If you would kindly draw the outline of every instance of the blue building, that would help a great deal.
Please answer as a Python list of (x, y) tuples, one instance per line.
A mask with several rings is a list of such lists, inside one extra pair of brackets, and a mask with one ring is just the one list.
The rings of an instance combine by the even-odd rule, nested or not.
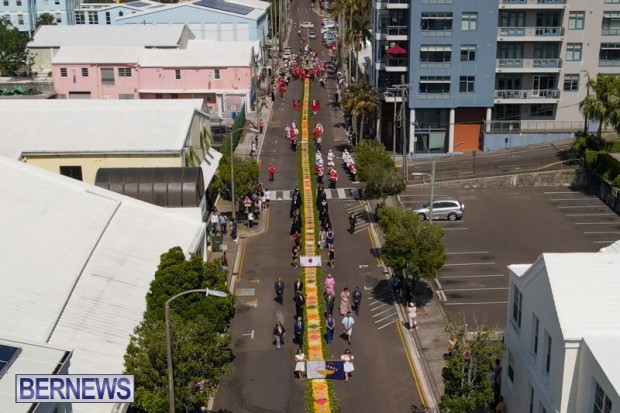
[(0, 16), (4, 21), (8, 21), (14, 27), (21, 31), (34, 32), (37, 20), (39, 16), (46, 13), (51, 15), (55, 18), (56, 24), (74, 24), (74, 20), (73, 11), (80, 0), (3, 0), (0, 4)]

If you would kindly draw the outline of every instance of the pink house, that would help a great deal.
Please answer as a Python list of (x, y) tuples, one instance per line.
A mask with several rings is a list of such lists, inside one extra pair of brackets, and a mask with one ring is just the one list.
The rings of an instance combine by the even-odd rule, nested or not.
[(185, 49), (147, 49), (140, 47), (76, 47), (62, 46), (52, 61), (52, 76), (55, 90), (60, 98), (77, 99), (167, 99), (202, 98), (209, 106), (214, 117), (229, 118), (232, 112), (239, 111), (244, 103), (248, 109), (256, 98), (256, 80), (258, 55), (260, 51), (258, 41), (234, 41), (189, 40)]

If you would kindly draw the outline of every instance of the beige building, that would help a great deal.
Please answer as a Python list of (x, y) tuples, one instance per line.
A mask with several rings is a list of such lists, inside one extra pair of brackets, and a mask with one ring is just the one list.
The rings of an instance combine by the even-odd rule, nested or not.
[(171, 167), (198, 166), (204, 157), (201, 145), (200, 133), (204, 128), (211, 129), (208, 108), (201, 99), (185, 99), (181, 100), (48, 100), (0, 101), (0, 123), (2, 130), (0, 141), (0, 154), (57, 173), (93, 184), (98, 168), (131, 167)]

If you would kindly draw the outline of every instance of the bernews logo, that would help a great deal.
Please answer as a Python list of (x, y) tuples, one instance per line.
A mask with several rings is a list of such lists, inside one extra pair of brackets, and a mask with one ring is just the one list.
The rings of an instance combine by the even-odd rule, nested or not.
[(133, 375), (37, 375), (17, 374), (16, 379), (16, 403), (42, 403), (63, 402), (86, 403), (129, 403), (134, 402), (135, 390)]

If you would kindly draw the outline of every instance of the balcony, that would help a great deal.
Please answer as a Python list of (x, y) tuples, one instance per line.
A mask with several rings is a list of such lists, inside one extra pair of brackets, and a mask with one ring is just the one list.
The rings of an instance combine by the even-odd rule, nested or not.
[(397, 26), (387, 25), (385, 26), (379, 26), (378, 31), (376, 36), (378, 40), (404, 41), (408, 40), (408, 36), (409, 26)]
[(500, 5), (500, 9), (566, 9), (566, 0), (501, 0)]
[(558, 103), (560, 96), (560, 90), (556, 89), (531, 89), (527, 90), (495, 90), (494, 97), (495, 103), (521, 104), (519, 103), (528, 104), (553, 103)]
[(402, 102), (404, 97), (401, 95), (405, 93), (401, 89), (392, 87), (383, 86), (379, 86), (377, 89), (380, 94), (385, 102)]
[(377, 0), (375, 6), (377, 10), (386, 9), (408, 9), (409, 7), (409, 0)]
[(497, 32), (498, 40), (503, 41), (562, 41), (564, 34), (564, 27), (499, 27)]
[(562, 59), (556, 58), (549, 58), (545, 59), (496, 59), (496, 70), (499, 73), (555, 73), (559, 72), (562, 66)]
[(384, 70), (387, 72), (407, 72), (409, 62), (407, 57), (391, 57), (387, 56), (382, 59), (376, 62), (375, 67), (376, 70)]
[(620, 67), (620, 59), (614, 59), (616, 60), (610, 59), (603, 59), (599, 58), (599, 62), (598, 66), (601, 67)]

